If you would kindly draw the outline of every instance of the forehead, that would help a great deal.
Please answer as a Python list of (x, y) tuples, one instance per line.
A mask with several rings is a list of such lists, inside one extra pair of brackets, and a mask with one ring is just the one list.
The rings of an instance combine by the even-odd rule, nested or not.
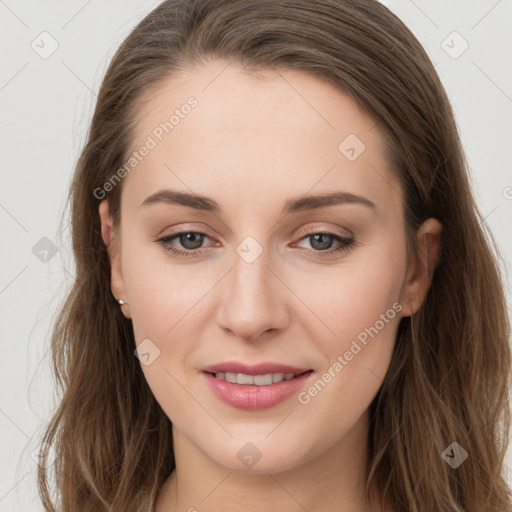
[(311, 191), (321, 193), (336, 188), (359, 194), (365, 193), (371, 199), (396, 197), (399, 186), (388, 165), (385, 141), (373, 119), (362, 112), (351, 98), (332, 85), (301, 71), (289, 70), (267, 70), (251, 73), (234, 63), (215, 60), (185, 70), (163, 81), (138, 105), (137, 124), (130, 151), (136, 151), (145, 146), (150, 147), (127, 178), (127, 193), (140, 204), (148, 194), (166, 186), (211, 195), (214, 189), (220, 196), (234, 189), (254, 204), (264, 196), (281, 202), (280, 195), (293, 196)]

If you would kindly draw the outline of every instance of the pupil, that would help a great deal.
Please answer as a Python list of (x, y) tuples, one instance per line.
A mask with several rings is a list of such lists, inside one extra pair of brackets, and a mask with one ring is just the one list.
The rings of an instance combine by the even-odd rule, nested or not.
[(202, 246), (202, 235), (198, 233), (187, 233), (180, 236), (180, 242), (185, 248), (190, 249), (196, 249)]
[[(332, 242), (332, 238), (330, 235), (324, 234), (314, 234), (316, 235), (312, 235), (312, 244), (311, 242), (312, 247), (319, 250), (323, 249), (327, 249), (331, 246)], [(322, 243), (322, 240), (323, 236), (329, 240), (327, 242), (323, 241)], [(320, 242), (319, 246), (315, 243), (319, 241), (321, 241)]]

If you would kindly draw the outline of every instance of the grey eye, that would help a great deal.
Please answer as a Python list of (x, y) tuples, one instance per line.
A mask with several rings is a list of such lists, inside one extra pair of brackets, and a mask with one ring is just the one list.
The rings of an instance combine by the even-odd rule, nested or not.
[(179, 241), (182, 246), (187, 249), (191, 250), (200, 248), (202, 244), (204, 239), (204, 235), (200, 233), (190, 232), (184, 233), (179, 235)]
[(334, 237), (332, 235), (320, 233), (308, 236), (312, 247), (317, 250), (322, 250), (329, 249), (332, 245)]

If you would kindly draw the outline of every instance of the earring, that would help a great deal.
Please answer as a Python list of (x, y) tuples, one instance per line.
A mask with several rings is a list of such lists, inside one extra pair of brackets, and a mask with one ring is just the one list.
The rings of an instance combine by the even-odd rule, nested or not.
[(128, 305), (128, 303), (126, 303), (123, 299), (119, 299), (118, 301), (119, 305)]

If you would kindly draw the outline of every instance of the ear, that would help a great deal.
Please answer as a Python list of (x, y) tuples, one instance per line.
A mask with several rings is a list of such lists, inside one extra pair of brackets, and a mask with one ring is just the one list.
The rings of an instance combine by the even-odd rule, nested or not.
[[(99, 212), (101, 223), (101, 232), (103, 241), (107, 248), (111, 270), (111, 291), (116, 300), (122, 299), (126, 302), (129, 303), (126, 296), (125, 286), (122, 274), (120, 251), (120, 241), (113, 224), (113, 220), (109, 212), (109, 207), (108, 200), (104, 199), (99, 206)], [(128, 304), (120, 306), (123, 314), (126, 318), (131, 318)]]
[(410, 316), (419, 310), (424, 301), (430, 287), (435, 269), (439, 263), (441, 248), (441, 239), (442, 225), (436, 218), (429, 218), (419, 228), (417, 234), (417, 240), (419, 252), (418, 258), (415, 258), (410, 262), (406, 279), (403, 286), (402, 297), (402, 316)]

